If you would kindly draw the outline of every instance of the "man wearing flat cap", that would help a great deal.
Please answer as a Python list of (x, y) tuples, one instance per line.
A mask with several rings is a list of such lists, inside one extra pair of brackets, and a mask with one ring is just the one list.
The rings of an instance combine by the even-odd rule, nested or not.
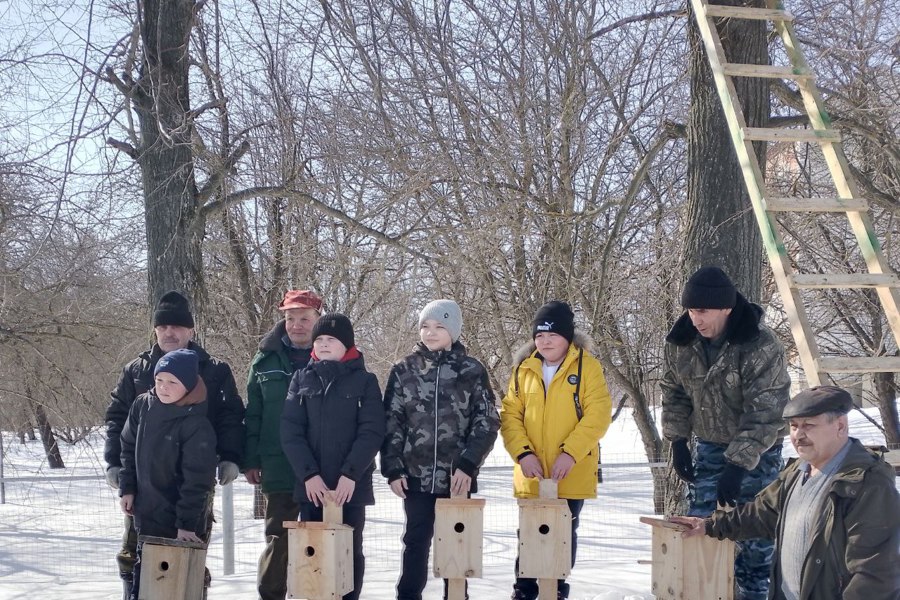
[(772, 566), (770, 600), (899, 599), (900, 595), (900, 502), (893, 468), (884, 461), (881, 453), (865, 448), (858, 440), (849, 437), (847, 413), (852, 406), (851, 397), (844, 389), (822, 385), (799, 393), (785, 408), (783, 414), (789, 425), (791, 441), (798, 454), (770, 485), (749, 502), (731, 512), (717, 511), (707, 518), (675, 517), (671, 520), (690, 526), (685, 536), (704, 534), (721, 539), (741, 540), (750, 537), (769, 537), (776, 539), (776, 553)]
[[(710, 515), (718, 504), (731, 506), (752, 500), (754, 495), (774, 480), (782, 467), (781, 448), (786, 429), (781, 413), (789, 398), (790, 385), (783, 346), (772, 331), (762, 323), (763, 308), (747, 301), (736, 289), (727, 274), (718, 267), (708, 266), (697, 270), (688, 280), (682, 294), (683, 315), (676, 321), (666, 339), (664, 374), (661, 382), (663, 434), (672, 444), (672, 460), (675, 473), (689, 484), (690, 516)], [(738, 544), (739, 552), (735, 561), (735, 578), (740, 600), (766, 600), (769, 569), (774, 548), (771, 541), (747, 539)], [(691, 455), (689, 443), (696, 436), (695, 456)]]
[[(227, 363), (211, 356), (193, 340), (194, 322), (187, 298), (176, 291), (169, 291), (160, 298), (153, 315), (153, 324), (156, 343), (124, 367), (117, 385), (112, 391), (106, 414), (107, 434), (104, 455), (107, 466), (106, 476), (110, 486), (117, 488), (122, 465), (120, 436), (132, 405), (137, 397), (154, 387), (154, 370), (160, 358), (168, 352), (185, 348), (193, 350), (199, 358), (199, 374), (207, 389), (208, 417), (216, 433), (219, 483), (225, 486), (238, 476), (244, 445), (244, 405), (238, 392), (231, 368)], [(116, 557), (124, 587), (123, 597), (128, 598), (131, 590), (137, 538), (131, 517), (126, 517), (122, 548)]]

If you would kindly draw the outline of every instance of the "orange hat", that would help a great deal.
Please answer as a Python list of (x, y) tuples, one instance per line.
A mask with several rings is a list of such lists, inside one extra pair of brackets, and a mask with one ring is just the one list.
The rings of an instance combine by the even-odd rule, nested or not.
[(282, 311), (292, 309), (298, 309), (311, 308), (319, 312), (321, 312), (323, 302), (321, 298), (313, 292), (308, 290), (288, 290), (285, 294), (283, 300), (277, 309)]

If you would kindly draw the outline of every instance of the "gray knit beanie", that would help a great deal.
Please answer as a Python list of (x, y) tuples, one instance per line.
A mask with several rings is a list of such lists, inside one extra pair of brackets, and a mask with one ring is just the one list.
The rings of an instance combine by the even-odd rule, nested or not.
[(429, 303), (424, 307), (420, 313), (418, 323), (420, 328), (426, 320), (432, 319), (439, 322), (446, 327), (451, 337), (452, 342), (457, 342), (461, 334), (462, 324), (462, 317), (460, 308), (456, 302), (448, 299), (439, 299)]

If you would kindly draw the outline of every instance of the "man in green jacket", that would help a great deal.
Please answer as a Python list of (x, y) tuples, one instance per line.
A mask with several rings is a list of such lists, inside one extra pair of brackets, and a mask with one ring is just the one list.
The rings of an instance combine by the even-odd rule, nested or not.
[(248, 482), (261, 485), (266, 501), (265, 527), (266, 545), (258, 563), (258, 592), (261, 600), (284, 600), (286, 596), (287, 534), (282, 522), (297, 520), (300, 508), (293, 498), (295, 480), (292, 469), (282, 450), (280, 435), (281, 416), (293, 372), (305, 367), (310, 359), (312, 348), (312, 329), (321, 312), (322, 302), (320, 297), (308, 290), (288, 290), (278, 308), (285, 316), (260, 342), (258, 351), (251, 364), (247, 383), (246, 436), (243, 471)]
[(749, 502), (731, 512), (717, 511), (707, 518), (673, 517), (673, 521), (692, 527), (682, 535), (688, 537), (704, 533), (709, 536), (736, 540), (757, 537), (767, 537), (776, 539), (776, 549), (771, 572), (770, 600), (900, 599), (900, 496), (895, 485), (895, 473), (879, 454), (863, 447), (858, 440), (849, 437), (847, 414), (852, 406), (851, 397), (844, 389), (831, 386), (819, 386), (799, 393), (785, 407), (783, 417), (789, 421), (791, 441), (798, 454), (770, 485)]

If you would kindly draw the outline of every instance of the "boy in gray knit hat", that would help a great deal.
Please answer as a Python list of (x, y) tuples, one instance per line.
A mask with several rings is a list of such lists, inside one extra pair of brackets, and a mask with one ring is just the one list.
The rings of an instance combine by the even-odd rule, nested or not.
[(420, 341), (410, 355), (392, 367), (385, 392), (384, 404), (387, 416), (386, 437), (381, 450), (381, 468), (393, 492), (403, 500), (406, 517), (400, 578), (397, 587), (397, 600), (420, 600), (427, 581), (429, 550), (434, 531), (435, 504), (437, 498), (469, 494), (477, 491), (476, 481), (478, 470), (493, 446), (499, 427), (499, 418), (486, 370), (479, 361), (467, 355), (465, 348), (459, 341), (462, 324), (460, 307), (452, 300), (442, 299), (427, 304), (419, 314)]

